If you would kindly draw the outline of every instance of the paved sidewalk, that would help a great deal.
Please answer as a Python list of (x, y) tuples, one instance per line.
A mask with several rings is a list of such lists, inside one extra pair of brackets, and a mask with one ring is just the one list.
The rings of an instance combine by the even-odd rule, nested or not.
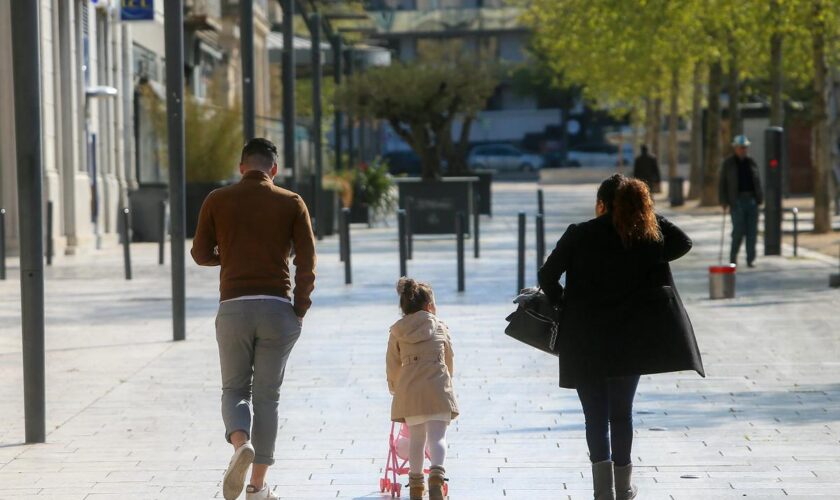
[[(48, 445), (22, 446), (23, 424), (18, 280), (16, 268), (0, 287), (0, 498), (133, 499), (220, 497), (219, 481), (229, 458), (219, 414), (219, 372), (213, 328), (218, 270), (188, 265), (188, 340), (171, 343), (168, 268), (157, 266), (155, 245), (134, 245), (135, 281), (123, 281), (120, 249), (113, 248), (94, 255), (60, 259), (47, 273)], [(826, 288), (833, 261), (808, 254), (803, 258), (760, 258), (758, 269), (739, 272), (737, 300), (707, 301), (707, 266), (717, 261), (720, 219), (703, 215), (678, 215), (675, 219), (695, 240), (695, 249), (675, 266), (676, 280), (694, 322), (709, 377), (683, 373), (643, 377), (637, 399), (634, 457), (643, 499), (696, 499), (840, 496), (840, 292)], [(494, 217), (482, 219), (482, 258), (473, 260), (468, 242), (467, 293), (456, 294), (455, 240), (417, 238), (410, 274), (435, 285), (441, 315), (452, 328), (456, 358), (456, 385), (463, 414), (450, 430), (448, 467), (452, 499), (591, 499), (582, 414), (573, 391), (558, 389), (556, 359), (516, 343), (502, 334), (515, 290), (516, 211), (529, 210), (528, 277), (535, 275), (532, 229), (536, 186), (531, 183), (498, 184), (494, 193)], [(292, 353), (282, 394), (278, 462), (268, 475), (281, 498), (379, 498), (378, 479), (386, 454), (390, 397), (383, 378), (387, 328), (398, 316), (394, 284), (398, 276), (395, 224), (389, 227), (353, 228), (354, 286), (345, 287), (334, 238), (321, 242), (318, 287), (302, 338)], [(548, 241), (555, 241), (569, 223), (591, 217), (595, 186), (546, 187)]]

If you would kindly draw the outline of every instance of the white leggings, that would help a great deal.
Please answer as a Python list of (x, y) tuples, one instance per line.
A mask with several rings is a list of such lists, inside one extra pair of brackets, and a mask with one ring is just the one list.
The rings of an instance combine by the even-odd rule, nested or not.
[(409, 461), (410, 473), (415, 474), (422, 474), (425, 455), (425, 450), (427, 443), (429, 447), (431, 466), (443, 466), (446, 454), (446, 431), (448, 426), (447, 422), (436, 420), (432, 420), (422, 424), (413, 426), (409, 426), (410, 436)]

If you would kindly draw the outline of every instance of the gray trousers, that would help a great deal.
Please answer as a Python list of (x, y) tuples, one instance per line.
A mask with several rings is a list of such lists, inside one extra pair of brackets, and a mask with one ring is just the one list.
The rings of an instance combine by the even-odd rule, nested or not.
[(269, 299), (236, 301), (221, 303), (216, 320), (216, 336), (219, 350), (222, 380), (222, 392), (221, 409), (228, 443), (232, 432), (243, 431), (249, 436), (255, 449), (255, 464), (272, 465), (278, 426), (279, 393), (289, 355), (301, 332), (301, 328), (292, 306), (284, 302)]
[(730, 263), (737, 263), (737, 257), (743, 240), (746, 238), (746, 243), (747, 263), (755, 262), (759, 212), (757, 203), (753, 194), (740, 194), (738, 199), (731, 207), (731, 217), (733, 225), (730, 258)]

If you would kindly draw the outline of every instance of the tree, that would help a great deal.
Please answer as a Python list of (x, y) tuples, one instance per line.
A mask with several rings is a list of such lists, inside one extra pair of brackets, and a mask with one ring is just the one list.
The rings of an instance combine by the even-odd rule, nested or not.
[[(423, 179), (436, 179), (440, 177), (441, 161), (446, 158), (455, 173), (464, 165), (468, 144), (469, 128), (477, 113), (482, 110), (498, 83), (494, 74), (489, 68), (467, 63), (459, 65), (418, 62), (376, 68), (351, 76), (336, 91), (336, 106), (354, 116), (386, 120), (394, 131), (413, 149), (420, 159)], [(457, 118), (461, 118), (462, 128), (457, 143), (453, 139), (453, 124)]]

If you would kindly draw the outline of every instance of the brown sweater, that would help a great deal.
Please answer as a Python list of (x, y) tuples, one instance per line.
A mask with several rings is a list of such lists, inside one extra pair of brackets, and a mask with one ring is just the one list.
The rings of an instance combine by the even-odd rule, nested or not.
[(299, 317), (304, 317), (311, 304), (310, 296), (314, 288), (316, 259), (314, 239), (307, 207), (297, 194), (275, 186), (268, 175), (254, 169), (244, 174), (239, 183), (212, 191), (202, 205), (191, 254), (197, 264), (205, 266), (221, 265), (220, 282), (220, 301), (250, 295), (265, 295), (292, 298), (292, 289), (289, 265), (290, 251), (294, 247), (295, 283), (293, 294), (294, 309)]

